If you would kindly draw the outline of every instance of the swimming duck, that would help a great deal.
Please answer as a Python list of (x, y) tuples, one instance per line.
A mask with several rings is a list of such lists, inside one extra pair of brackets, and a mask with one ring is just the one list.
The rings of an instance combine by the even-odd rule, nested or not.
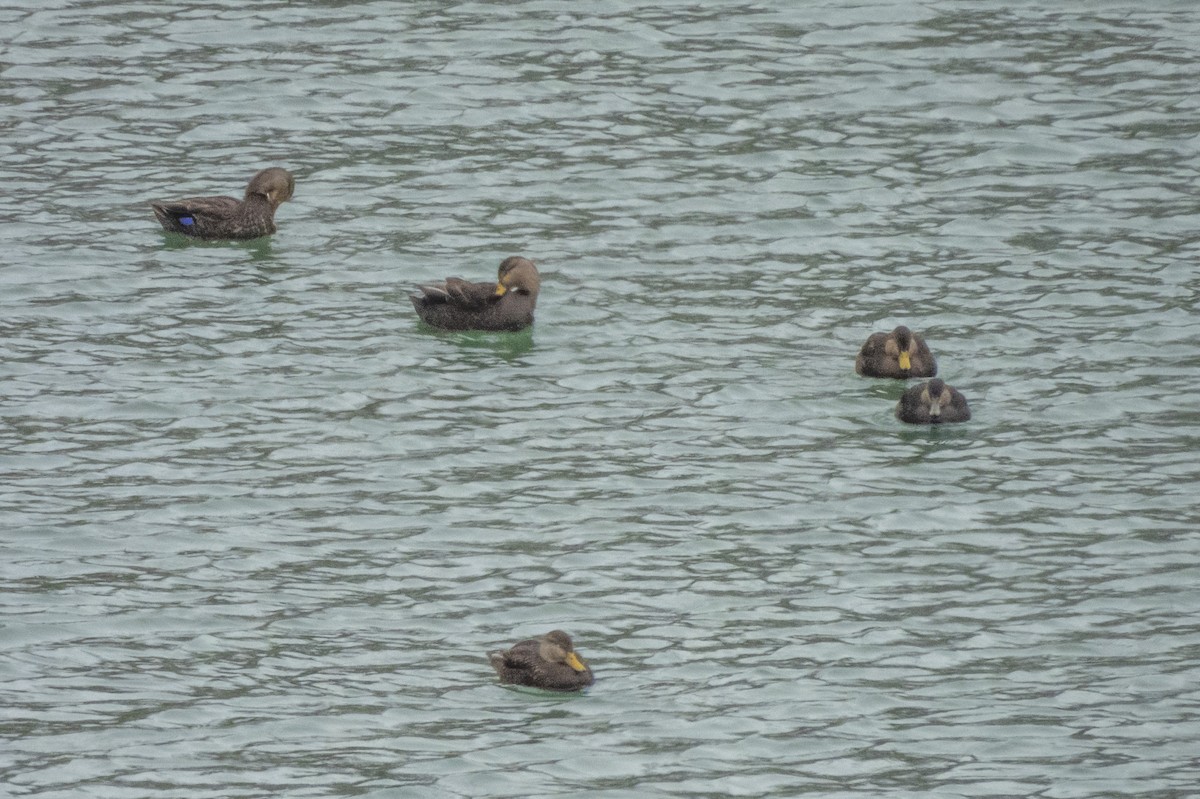
[(895, 411), (896, 418), (903, 422), (915, 424), (931, 424), (967, 421), (972, 417), (966, 400), (960, 392), (949, 386), (939, 377), (924, 383), (910, 387), (902, 395)]
[(410, 297), (419, 317), (428, 325), (449, 330), (518, 331), (531, 325), (540, 285), (540, 278), (534, 262), (519, 256), (510, 256), (500, 263), (497, 282), (468, 282), (458, 278), (450, 278), (439, 284), (422, 285)]
[(500, 649), (487, 654), (502, 683), (519, 685), (557, 691), (575, 691), (593, 685), (594, 679), (591, 669), (577, 656), (570, 635), (560, 630), (554, 630), (538, 638), (521, 641), (506, 651)]
[(249, 181), (242, 201), (226, 196), (201, 197), (150, 203), (155, 215), (165, 231), (202, 239), (246, 240), (276, 233), (273, 216), (279, 205), (293, 197), (295, 182), (294, 177), (284, 169), (274, 167), (260, 171)]
[(856, 372), (861, 376), (905, 379), (911, 377), (931, 377), (937, 374), (936, 362), (922, 337), (905, 326), (900, 324), (891, 333), (877, 332), (870, 335), (862, 347), (855, 363)]

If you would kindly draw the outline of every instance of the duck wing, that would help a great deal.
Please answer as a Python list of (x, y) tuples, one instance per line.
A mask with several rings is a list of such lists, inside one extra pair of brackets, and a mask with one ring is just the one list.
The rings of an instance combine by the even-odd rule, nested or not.
[(150, 203), (155, 215), (165, 231), (194, 236), (203, 236), (208, 232), (219, 228), (238, 215), (243, 204), (234, 198), (226, 196), (212, 196)]
[(449, 278), (444, 283), (418, 286), (418, 293), (413, 295), (414, 299), (422, 300), (426, 304), (446, 304), (465, 310), (475, 310), (482, 309), (495, 299), (496, 287), (495, 282), (470, 282), (457, 278)]

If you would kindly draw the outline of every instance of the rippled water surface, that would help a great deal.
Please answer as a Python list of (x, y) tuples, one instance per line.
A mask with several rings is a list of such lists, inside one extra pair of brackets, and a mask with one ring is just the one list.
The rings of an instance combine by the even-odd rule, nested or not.
[[(1193, 796), (1200, 781), (1200, 408), (1199, 316), (1200, 16), (1191, 3), (826, 2), (116, 3), (51, 1), (0, 6), (0, 582), (0, 794), (51, 797), (997, 796)], [(515, 252), (538, 260), (544, 283), (532, 334), (440, 334), (417, 325), (406, 295), (414, 283), (456, 274), (483, 280)], [(147, 200), (240, 191), (252, 172), (271, 164), (298, 176), (275, 237), (242, 244), (187, 244), (160, 233)], [(946, 378), (971, 400), (971, 422), (935, 429), (904, 427), (891, 414), (904, 384), (856, 377), (852, 358), (868, 334), (903, 322), (926, 334)], [(572, 632), (598, 683), (581, 696), (545, 696), (498, 687), (484, 652), (558, 626)]]

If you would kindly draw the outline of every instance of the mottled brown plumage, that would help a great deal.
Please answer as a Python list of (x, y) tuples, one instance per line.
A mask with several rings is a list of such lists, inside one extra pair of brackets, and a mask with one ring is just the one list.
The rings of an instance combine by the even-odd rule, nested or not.
[(931, 377), (937, 374), (936, 361), (922, 337), (905, 326), (899, 325), (891, 333), (877, 332), (868, 337), (856, 359), (856, 372), (861, 376), (906, 379), (912, 377)]
[(226, 196), (199, 197), (150, 203), (156, 217), (165, 231), (208, 240), (246, 240), (275, 233), (274, 214), (279, 205), (293, 197), (295, 182), (293, 176), (282, 168), (268, 168), (257, 173), (249, 182), (242, 200)]
[(419, 290), (409, 296), (421, 320), (432, 326), (449, 330), (518, 331), (531, 325), (540, 285), (540, 277), (534, 262), (519, 256), (511, 256), (500, 263), (497, 282), (468, 282), (458, 278), (450, 278), (442, 283), (419, 286)]
[(521, 641), (507, 650), (499, 650), (488, 653), (489, 659), (501, 682), (556, 691), (577, 691), (592, 685), (594, 681), (592, 671), (575, 653), (570, 635), (560, 630), (554, 630), (538, 638)]
[(960, 392), (949, 386), (942, 379), (936, 378), (927, 382), (910, 387), (902, 395), (895, 411), (896, 418), (906, 423), (919, 424), (935, 424), (967, 421), (972, 417), (966, 400)]

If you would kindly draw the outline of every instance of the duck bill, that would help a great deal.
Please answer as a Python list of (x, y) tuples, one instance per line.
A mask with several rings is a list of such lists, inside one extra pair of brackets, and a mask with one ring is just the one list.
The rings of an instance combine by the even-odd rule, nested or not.
[(587, 667), (574, 652), (567, 653), (566, 662), (573, 670), (579, 672), (586, 671)]
[(504, 295), (507, 291), (507, 287), (502, 283), (498, 283), (494, 292), (494, 296), (499, 297)]
[(904, 370), (908, 370), (911, 369), (911, 360), (908, 351), (901, 351), (899, 354), (899, 367)]
[(933, 399), (930, 404), (929, 411), (929, 415), (931, 419), (936, 420), (940, 418), (940, 401)]

